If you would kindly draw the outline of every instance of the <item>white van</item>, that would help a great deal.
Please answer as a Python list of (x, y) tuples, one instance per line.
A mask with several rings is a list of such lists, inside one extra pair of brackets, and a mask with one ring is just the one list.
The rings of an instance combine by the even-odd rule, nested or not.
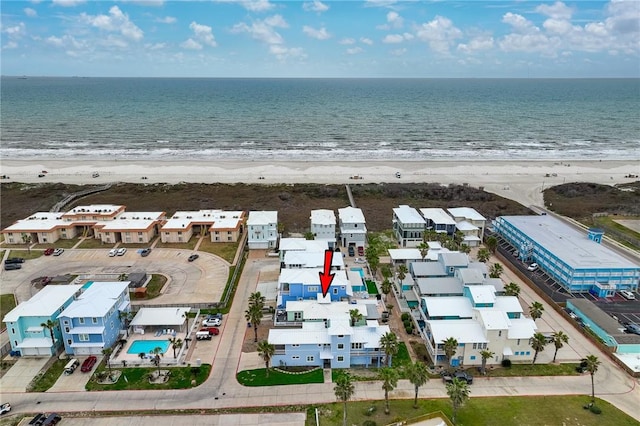
[(196, 339), (199, 340), (211, 340), (211, 334), (208, 332), (210, 331), (200, 331), (196, 332)]
[(64, 375), (68, 375), (72, 374), (79, 365), (79, 361), (77, 359), (73, 358), (68, 362), (64, 368)]

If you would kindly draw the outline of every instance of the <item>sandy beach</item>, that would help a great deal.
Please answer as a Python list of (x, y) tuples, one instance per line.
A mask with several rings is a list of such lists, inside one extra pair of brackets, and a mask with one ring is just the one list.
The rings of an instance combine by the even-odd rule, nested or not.
[(576, 160), (567, 162), (555, 161), (468, 161), (396, 162), (392, 161), (340, 162), (289, 162), (225, 161), (215, 162), (193, 161), (104, 161), (69, 159), (70, 160), (33, 161), (3, 160), (1, 166), (2, 182), (57, 182), (71, 184), (98, 184), (112, 182), (147, 183), (166, 183), (173, 184), (181, 182), (206, 183), (322, 183), (331, 184), (397, 182), (455, 184), (468, 184), (517, 201), (525, 205), (542, 205), (541, 191), (547, 187), (570, 182), (591, 182), (611, 185), (636, 180), (626, 176), (640, 174), (640, 162), (637, 158), (626, 161), (596, 161)]

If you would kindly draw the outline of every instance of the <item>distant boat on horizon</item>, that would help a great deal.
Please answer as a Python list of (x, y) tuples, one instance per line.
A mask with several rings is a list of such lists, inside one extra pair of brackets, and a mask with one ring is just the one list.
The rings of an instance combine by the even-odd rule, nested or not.
[(27, 79), (29, 78), (25, 75), (21, 76), (19, 76), (18, 79)]

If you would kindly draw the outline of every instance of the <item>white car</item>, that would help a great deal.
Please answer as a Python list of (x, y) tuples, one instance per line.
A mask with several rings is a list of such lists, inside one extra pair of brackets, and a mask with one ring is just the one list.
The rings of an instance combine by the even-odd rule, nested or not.
[(0, 415), (8, 413), (11, 411), (11, 407), (10, 403), (5, 403), (1, 405), (0, 406)]
[(533, 263), (527, 267), (527, 270), (531, 271), (535, 271), (539, 268), (538, 267), (537, 263)]
[(115, 249), (116, 248), (110, 250), (108, 255), (110, 256), (108, 257), (113, 257), (117, 255), (118, 251), (119, 250)]
[(64, 253), (64, 249), (60, 248), (58, 248), (53, 251), (53, 256), (59, 256)]
[(217, 318), (207, 318), (202, 322), (202, 326), (207, 327), (217, 327), (221, 326), (221, 320)]
[(634, 300), (636, 299), (634, 293), (628, 290), (621, 290), (620, 292), (621, 296), (628, 300)]
[(127, 249), (125, 248), (120, 248), (118, 249), (117, 250), (117, 256), (122, 256), (126, 254)]

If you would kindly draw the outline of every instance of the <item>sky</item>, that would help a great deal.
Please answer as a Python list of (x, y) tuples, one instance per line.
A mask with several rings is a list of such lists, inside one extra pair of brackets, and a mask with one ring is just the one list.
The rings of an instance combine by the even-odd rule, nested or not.
[(197, 1), (125, 0), (116, 1), (42, 0), (20, 1), (3, 0), (1, 5), (0, 42), (1, 75), (141, 77), (283, 77), (318, 78), (323, 77), (506, 78), (640, 77), (640, 0), (552, 2), (526, 1), (396, 1), (392, 0), (342, 1), (205, 0)]

